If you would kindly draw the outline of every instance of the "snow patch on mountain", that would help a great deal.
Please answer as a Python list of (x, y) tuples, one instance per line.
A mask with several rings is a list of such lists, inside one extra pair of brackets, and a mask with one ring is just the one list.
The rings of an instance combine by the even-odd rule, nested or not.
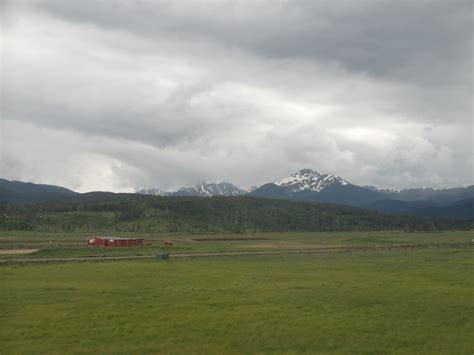
[(366, 189), (377, 192), (390, 193), (400, 193), (401, 190), (396, 188), (383, 188), (375, 186), (367, 185), (362, 186)]
[(349, 184), (346, 180), (336, 175), (320, 173), (314, 170), (310, 169), (302, 169), (294, 174), (276, 181), (273, 183), (278, 186), (287, 188), (289, 192), (311, 191), (315, 192), (319, 192), (330, 186), (335, 185), (343, 186)]
[(170, 192), (155, 188), (152, 188), (148, 189), (143, 189), (136, 192), (138, 194), (146, 195), (161, 196), (167, 196), (171, 193)]
[(236, 196), (244, 194), (249, 192), (237, 186), (227, 182), (213, 183), (204, 182), (200, 182), (193, 187), (187, 188), (182, 188), (175, 192), (174, 195), (183, 194), (197, 196), (205, 197), (220, 196)]
[(193, 187), (187, 187), (181, 188), (175, 191), (164, 191), (157, 188), (143, 189), (136, 192), (139, 194), (159, 196), (197, 196), (201, 197), (224, 196), (235, 196), (242, 195), (249, 192), (249, 191), (227, 182), (213, 183), (206, 182), (202, 181), (204, 182), (200, 182)]

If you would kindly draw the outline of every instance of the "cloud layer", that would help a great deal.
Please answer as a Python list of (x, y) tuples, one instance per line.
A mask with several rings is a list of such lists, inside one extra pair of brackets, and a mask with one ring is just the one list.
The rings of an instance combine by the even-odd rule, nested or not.
[(145, 1), (4, 1), (2, 11), (2, 114), (0, 170), (2, 177), (63, 185), (79, 191), (97, 190), (130, 191), (144, 187), (175, 188), (202, 180), (229, 181), (245, 186), (271, 181), (305, 167), (338, 174), (355, 183), (399, 187), (429, 186), (444, 187), (473, 184), (472, 109), (472, 1), (435, 1), (245, 2), (193, 3)]

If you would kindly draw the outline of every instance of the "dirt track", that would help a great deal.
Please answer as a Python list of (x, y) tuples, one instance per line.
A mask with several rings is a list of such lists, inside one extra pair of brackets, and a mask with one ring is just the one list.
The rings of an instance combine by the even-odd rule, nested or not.
[(21, 254), (29, 254), (37, 251), (40, 249), (0, 249), (0, 255), (4, 255)]

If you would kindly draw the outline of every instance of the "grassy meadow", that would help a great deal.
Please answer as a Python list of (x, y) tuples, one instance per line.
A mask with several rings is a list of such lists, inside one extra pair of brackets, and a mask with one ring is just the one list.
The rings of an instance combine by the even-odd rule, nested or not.
[[(84, 243), (87, 238), (96, 234), (80, 232), (38, 232), (16, 231), (1, 231), (0, 236), (0, 249), (39, 249), (31, 254), (20, 256), (24, 258), (70, 257), (137, 255), (151, 255), (164, 252), (171, 253), (201, 253), (234, 251), (238, 252), (286, 250), (312, 250), (342, 248), (362, 248), (411, 245), (432, 246), (441, 247), (452, 244), (470, 244), (474, 237), (474, 231), (467, 231), (412, 233), (395, 231), (351, 232), (300, 232), (278, 233), (226, 234), (198, 235), (178, 234), (110, 232), (102, 234), (124, 237), (145, 238), (151, 241), (152, 246), (125, 248), (101, 248), (93, 247), (85, 248)], [(170, 239), (175, 244), (171, 247), (164, 247), (162, 241), (166, 239)], [(19, 256), (14, 255), (2, 255), (1, 258), (15, 258)]]
[[(389, 232), (378, 234), (356, 233), (270, 234), (253, 241), (192, 241), (190, 237), (175, 238), (182, 250), (197, 251), (258, 249), (265, 244), (271, 249), (283, 243), (284, 249), (336, 245), (362, 245), (406, 243), (405, 237), (417, 243), (428, 243), (434, 246), (404, 250), (362, 250), (350, 253), (327, 253), (308, 255), (272, 255), (177, 259), (166, 261), (126, 261), (103, 263), (82, 263), (12, 266), (0, 267), (1, 311), (0, 354), (116, 353), (120, 354), (165, 353), (177, 354), (298, 353), (320, 353), (331, 354), (350, 353), (373, 354), (395, 353), (454, 354), (472, 354), (474, 350), (473, 277), (472, 232), (412, 234)], [(61, 245), (58, 250), (82, 250), (78, 247)], [(453, 242), (462, 244), (452, 247)]]

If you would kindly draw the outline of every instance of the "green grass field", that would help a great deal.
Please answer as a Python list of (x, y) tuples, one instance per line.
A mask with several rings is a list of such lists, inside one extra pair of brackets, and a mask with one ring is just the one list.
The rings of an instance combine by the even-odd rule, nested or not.
[[(387, 244), (407, 243), (405, 238), (438, 246), (401, 250), (367, 251), (305, 255), (250, 256), (176, 259), (165, 261), (133, 261), (12, 266), (0, 267), (0, 313), (1, 317), (0, 354), (35, 353), (110, 353), (133, 354), (149, 353), (196, 354), (277, 353), (293, 354), (306, 353), (347, 353), (380, 354), (387, 353), (472, 354), (474, 350), (473, 273), (472, 247), (467, 243), (473, 232), (418, 234), (388, 233), (378, 234), (356, 233), (271, 234), (258, 241), (196, 242), (188, 241), (187, 250), (227, 250), (255, 248), (255, 243), (273, 246), (283, 243), (286, 249), (291, 242), (312, 247), (318, 245)], [(464, 242), (455, 248), (442, 243)], [(58, 250), (81, 250), (61, 245)], [(79, 242), (82, 237), (77, 235), (70, 238)], [(28, 240), (34, 240), (34, 235), (28, 235)]]
[[(27, 248), (40, 250), (34, 253), (22, 256), (22, 258), (31, 258), (95, 256), (138, 255), (151, 255), (164, 252), (175, 253), (197, 253), (238, 251), (242, 252), (255, 251), (324, 249), (336, 248), (394, 246), (408, 245), (441, 246), (454, 243), (470, 244), (474, 238), (474, 231), (439, 232), (429, 233), (407, 233), (396, 231), (362, 232), (319, 232), (232, 234), (196, 235), (145, 233), (112, 233), (107, 235), (147, 238), (152, 242), (152, 246), (146, 247), (124, 248), (86, 248), (83, 243), (92, 233), (66, 233), (5, 231), (0, 233), (0, 249), (16, 249)], [(164, 247), (161, 242), (166, 239), (173, 239), (174, 245), (170, 248)], [(1, 258), (16, 258), (16, 255), (2, 255)]]

